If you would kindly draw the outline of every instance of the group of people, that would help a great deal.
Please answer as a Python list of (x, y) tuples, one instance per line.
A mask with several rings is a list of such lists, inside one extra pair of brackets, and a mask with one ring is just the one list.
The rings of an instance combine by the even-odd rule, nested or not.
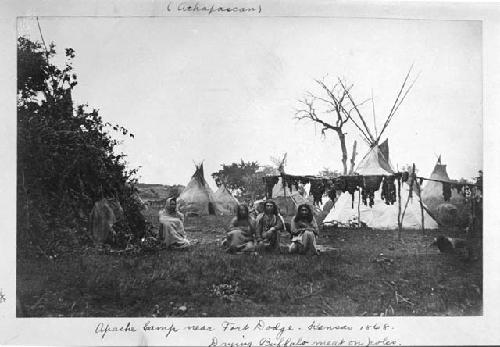
[[(281, 233), (285, 231), (285, 223), (275, 202), (271, 200), (266, 200), (263, 205), (263, 209), (257, 206), (251, 214), (246, 204), (238, 204), (236, 216), (231, 220), (223, 246), (231, 253), (239, 253), (268, 251), (278, 253), (282, 252)], [(297, 213), (290, 222), (291, 243), (288, 248), (288, 253), (311, 254), (319, 254), (316, 245), (316, 239), (319, 234), (319, 229), (313, 214), (312, 207), (306, 204), (298, 206)], [(190, 242), (187, 238), (184, 229), (184, 215), (177, 210), (177, 201), (172, 198), (167, 200), (166, 208), (159, 213), (160, 228), (159, 235), (160, 240), (169, 248), (185, 248), (190, 246)]]
[[(238, 205), (237, 214), (230, 223), (229, 230), (225, 244), (230, 252), (250, 252), (266, 250), (277, 253), (281, 252), (281, 244), (280, 240), (281, 232), (285, 231), (285, 225), (283, 217), (279, 213), (278, 207), (274, 201), (268, 200), (264, 202), (264, 211), (255, 210), (253, 216), (249, 212), (248, 206), (244, 205)], [(307, 253), (318, 254), (316, 247), (316, 239), (319, 233), (319, 229), (314, 217), (311, 206), (304, 204), (299, 206), (296, 216), (292, 218), (290, 225), (291, 243), (288, 249), (288, 253), (296, 253), (305, 254)]]

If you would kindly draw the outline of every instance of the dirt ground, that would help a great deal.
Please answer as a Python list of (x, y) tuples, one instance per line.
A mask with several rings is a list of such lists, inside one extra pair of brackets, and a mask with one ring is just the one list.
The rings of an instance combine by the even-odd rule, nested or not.
[[(424, 234), (420, 231), (403, 231), (402, 241), (396, 241), (394, 231), (324, 229), (317, 242), (323, 251), (319, 256), (306, 256), (283, 254), (234, 255), (225, 253), (219, 245), (225, 236), (230, 217), (187, 217), (186, 228), (188, 238), (195, 242), (191, 248), (181, 251), (163, 250), (145, 254), (134, 255), (105, 254), (94, 248), (75, 249), (52, 260), (42, 257), (18, 257), (17, 288), (26, 316), (39, 317), (98, 317), (233, 316), (440, 316), (482, 315), (482, 259), (479, 242), (475, 243), (475, 259), (466, 258), (463, 254), (444, 254), (434, 247), (429, 247), (434, 237), (441, 234), (449, 236), (464, 236), (455, 230), (428, 231)], [(283, 233), (283, 240), (289, 243), (289, 236)]]

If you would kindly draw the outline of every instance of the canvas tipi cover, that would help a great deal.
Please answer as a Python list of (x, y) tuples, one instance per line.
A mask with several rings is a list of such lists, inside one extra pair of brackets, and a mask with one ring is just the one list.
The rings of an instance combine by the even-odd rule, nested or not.
[(204, 177), (203, 164), (196, 165), (196, 170), (186, 188), (183, 190), (178, 199), (178, 203), (179, 209), (182, 213), (202, 216), (212, 214), (220, 214), (220, 211), (215, 200), (213, 191), (208, 185)]
[(302, 195), (299, 192), (293, 185), (291, 190), (287, 185), (284, 188), (282, 179), (280, 176), (278, 183), (273, 187), (272, 196), (272, 200), (274, 200), (278, 206), (281, 214), (284, 216), (292, 216), (296, 214), (298, 206), (305, 203), (310, 203), (310, 201)]
[[(443, 185), (441, 182), (431, 181), (426, 181), (426, 182), (422, 190), (422, 197), (424, 202), (439, 221), (439, 222), (447, 225), (450, 224), (465, 223), (469, 212), (465, 204), (465, 198), (455, 189), (451, 189), (451, 199), (447, 202), (444, 201), (443, 190)], [(433, 179), (451, 182), (447, 172), (447, 165), (441, 163), (441, 157), (440, 155), (430, 176), (431, 179)]]
[(391, 175), (395, 173), (391, 166), (389, 161), (382, 151), (382, 149), (388, 154), (388, 141), (386, 140), (382, 145), (378, 146), (376, 145), (370, 149), (370, 150), (361, 161), (358, 165), (354, 171), (355, 174), (364, 175)]
[(237, 200), (229, 191), (224, 185), (221, 185), (214, 194), (215, 200), (222, 215), (235, 215), (238, 204)]
[[(360, 221), (365, 223), (370, 227), (378, 229), (398, 229), (398, 204), (388, 205), (381, 198), (381, 188), (375, 193), (374, 204), (372, 207), (366, 206), (362, 203), (359, 204), (360, 216)], [(372, 175), (377, 176), (382, 175), (387, 176), (392, 175), (394, 171), (379, 146), (374, 145), (356, 168), (354, 172), (360, 175), (368, 176)], [(359, 196), (357, 191), (355, 194), (354, 203), (352, 197), (349, 193), (343, 192), (336, 202), (334, 207), (324, 220), (324, 223), (330, 223), (337, 222), (348, 225), (350, 221), (358, 219), (358, 210)], [(421, 229), (421, 213), (419, 199), (416, 193), (413, 191), (413, 197), (410, 201), (405, 212), (403, 222), (403, 228), (408, 229)], [(435, 220), (424, 210), (424, 221), (425, 229), (436, 229), (438, 226)], [(404, 182), (401, 191), (401, 201), (403, 210), (409, 195), (409, 186)], [(387, 139), (384, 145), (388, 154)]]
[[(398, 207), (397, 202), (393, 205), (386, 205), (380, 196), (381, 192), (380, 189), (375, 193), (374, 204), (372, 207), (363, 205), (363, 203), (359, 204), (360, 212), (360, 220), (370, 227), (377, 229), (388, 229), (392, 230), (398, 228)], [(350, 221), (357, 220), (358, 216), (358, 205), (359, 199), (358, 194), (356, 191), (353, 203), (352, 196), (348, 193), (343, 193), (336, 202), (334, 207), (324, 221), (324, 223), (331, 222), (337, 222), (348, 225)], [(408, 205), (404, 215), (402, 228), (406, 229), (421, 229), (421, 213), (418, 195), (413, 191), (413, 196)], [(425, 229), (437, 229), (439, 224), (424, 210), (424, 223)], [(403, 212), (409, 193), (409, 185), (403, 182), (401, 192), (401, 203)]]
[[(423, 201), (430, 207), (428, 208), (433, 208), (440, 204), (444, 202), (443, 191), (443, 185), (441, 182), (431, 181), (427, 181), (424, 186), (422, 190), (422, 195)], [(440, 180), (445, 181), (452, 182), (449, 177), (447, 173), (447, 165), (441, 163), (441, 156), (440, 156), (430, 176), (430, 179)], [(455, 204), (460, 204), (464, 202), (463, 196), (458, 193), (456, 189), (452, 189), (452, 194), (450, 199), (450, 203)]]

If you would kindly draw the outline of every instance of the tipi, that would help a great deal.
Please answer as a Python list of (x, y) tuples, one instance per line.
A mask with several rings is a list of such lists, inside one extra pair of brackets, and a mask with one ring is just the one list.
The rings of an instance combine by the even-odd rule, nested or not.
[(214, 198), (217, 205), (222, 215), (235, 215), (238, 204), (237, 200), (229, 191), (222, 183), (214, 194)]
[[(336, 202), (334, 207), (324, 220), (324, 223), (339, 223), (344, 225), (348, 225), (353, 221), (357, 222), (358, 214), (358, 203), (360, 212), (359, 215), (360, 221), (372, 228), (379, 229), (398, 229), (398, 204), (388, 205), (381, 199), (381, 188), (375, 192), (374, 205), (371, 207), (359, 202), (359, 194), (356, 192), (353, 200), (351, 195), (347, 192), (342, 193)], [(366, 176), (389, 176), (395, 173), (394, 171), (377, 144), (365, 156), (355, 169), (355, 174)], [(409, 202), (404, 214), (402, 227), (405, 229), (421, 229), (421, 214), (419, 198), (414, 190), (413, 197)], [(438, 225), (434, 219), (424, 210), (424, 225), (425, 229), (437, 229)], [(410, 187), (407, 183), (403, 183), (401, 189), (402, 210), (409, 196), (409, 191)], [(387, 140), (383, 144), (387, 147)]]
[[(441, 182), (431, 181), (427, 181), (422, 191), (422, 198), (424, 202), (439, 221), (440, 223), (449, 224), (466, 223), (466, 220), (460, 222), (460, 218), (467, 219), (468, 215), (467, 207), (465, 205), (465, 198), (455, 189), (451, 189), (451, 196), (448, 202), (444, 200), (443, 185)], [(449, 177), (447, 171), (447, 165), (441, 163), (441, 157), (440, 155), (430, 176), (431, 179), (453, 182)]]
[(303, 196), (293, 185), (291, 190), (289, 186), (284, 186), (281, 176), (279, 180), (273, 188), (272, 195), (272, 200), (275, 201), (279, 208), (280, 212), (283, 216), (293, 216), (296, 214), (298, 206), (305, 203), (312, 204), (310, 200)]
[(186, 188), (183, 190), (178, 199), (178, 203), (179, 209), (182, 213), (201, 216), (206, 215), (213, 215), (220, 214), (220, 209), (215, 200), (213, 191), (208, 185), (204, 177), (203, 163), (196, 165), (196, 170)]
[[(277, 183), (273, 187), (271, 199), (276, 202), (279, 209), (280, 214), (283, 216), (293, 216), (296, 214), (298, 206), (305, 203), (311, 203), (295, 186), (290, 187), (283, 184), (283, 179), (284, 178), (280, 177)], [(282, 158), (271, 158), (277, 167), (276, 170), (281, 174), (285, 174), (285, 171), (284, 171), (287, 160), (287, 153), (285, 153)]]
[[(389, 158), (389, 148), (387, 140), (380, 144), (381, 137), (398, 109), (411, 89), (415, 81), (405, 90), (412, 69), (411, 67), (405, 78), (394, 103), (379, 134), (375, 126), (375, 137), (372, 133), (351, 97), (348, 88), (344, 87), (345, 93), (353, 104), (353, 108), (361, 120), (359, 124), (351, 117), (350, 118), (359, 130), (363, 138), (371, 148), (352, 173), (364, 176), (390, 176), (394, 174)], [(359, 205), (359, 222), (363, 222), (370, 227), (380, 229), (398, 229), (398, 204), (387, 205), (380, 197), (382, 191), (381, 186), (374, 194), (374, 203), (372, 207), (359, 204), (359, 194), (354, 194), (355, 199), (347, 192), (342, 193), (337, 200), (334, 207), (324, 219), (324, 223), (329, 223), (337, 222), (346, 224), (358, 218), (358, 203)], [(405, 210), (402, 227), (409, 229), (421, 228), (421, 212), (419, 198), (413, 191), (413, 196)], [(424, 225), (426, 229), (436, 229), (438, 226), (435, 220), (424, 210)], [(403, 183), (401, 190), (401, 200), (403, 209), (410, 193), (408, 184)]]

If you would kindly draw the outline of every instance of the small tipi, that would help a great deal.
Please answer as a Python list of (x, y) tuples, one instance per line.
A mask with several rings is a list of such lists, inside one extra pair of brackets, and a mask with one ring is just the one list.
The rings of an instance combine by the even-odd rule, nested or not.
[[(443, 187), (443, 183), (434, 181), (427, 181), (422, 190), (422, 198), (424, 202), (430, 210), (442, 224), (448, 225), (460, 223), (464, 223), (467, 221), (462, 221), (459, 219), (467, 219), (468, 211), (466, 211), (465, 198), (455, 189), (451, 189), (451, 196), (448, 202), (444, 200)], [(447, 165), (441, 163), (441, 155), (440, 155), (430, 176), (431, 179), (446, 181), (451, 183), (453, 182), (449, 177), (447, 171)]]
[[(296, 213), (299, 205), (306, 203), (310, 203), (312, 205), (304, 195), (305, 195), (304, 187), (296, 187), (292, 185), (291, 187), (283, 183), (283, 177), (280, 177), (278, 181), (274, 186), (272, 190), (271, 199), (276, 202), (280, 213), (283, 216), (294, 216)], [(287, 160), (287, 152), (280, 158), (271, 157), (271, 159), (276, 166), (276, 172), (283, 176), (285, 173), (285, 167)]]
[(201, 216), (206, 215), (215, 215), (220, 214), (220, 210), (215, 200), (214, 194), (212, 190), (209, 186), (204, 177), (203, 163), (196, 165), (196, 170), (186, 188), (183, 190), (178, 199), (178, 203), (179, 209), (182, 213)]
[(217, 205), (222, 215), (235, 215), (238, 204), (238, 201), (229, 191), (222, 183), (214, 194), (214, 198)]
[(312, 205), (312, 202), (305, 197), (292, 185), (292, 188), (283, 185), (282, 179), (280, 176), (279, 180), (273, 188), (272, 195), (272, 200), (276, 202), (280, 211), (281, 215), (286, 216), (294, 216), (296, 213), (299, 205), (307, 203)]
[[(433, 208), (435, 203), (439, 204), (444, 202), (443, 189), (443, 185), (441, 182), (431, 181), (427, 181), (422, 190), (422, 197), (424, 201), (428, 204), (430, 208)], [(449, 178), (447, 171), (447, 165), (441, 163), (441, 157), (440, 155), (429, 178), (431, 179), (445, 181), (452, 183), (454, 182)], [(462, 195), (460, 195), (456, 189), (452, 189), (451, 193), (450, 203), (454, 204), (457, 203), (463, 203), (464, 199)]]

